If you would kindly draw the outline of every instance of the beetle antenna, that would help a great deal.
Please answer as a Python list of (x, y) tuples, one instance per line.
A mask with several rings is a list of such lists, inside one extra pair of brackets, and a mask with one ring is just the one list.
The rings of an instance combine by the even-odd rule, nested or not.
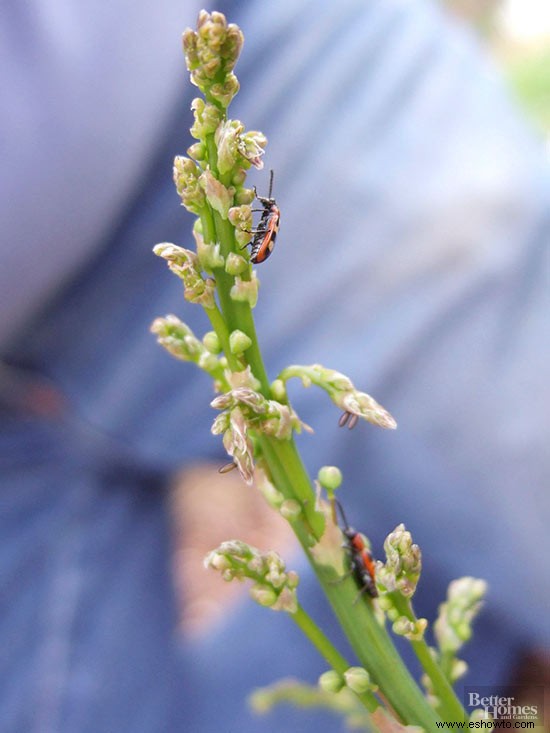
[(270, 172), (270, 178), (269, 191), (268, 198), (271, 198), (272, 194), (272, 190), (274, 173), (273, 169), (271, 169)]
[(334, 497), (333, 501), (334, 501), (337, 506), (339, 510), (344, 524), (346, 529), (350, 527), (343, 509), (343, 507), (339, 500)]

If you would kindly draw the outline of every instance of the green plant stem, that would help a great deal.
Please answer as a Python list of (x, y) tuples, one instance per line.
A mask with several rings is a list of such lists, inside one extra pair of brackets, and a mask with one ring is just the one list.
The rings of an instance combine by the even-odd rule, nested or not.
[(320, 575), (320, 579), (329, 600), (351, 644), (361, 663), (369, 672), (397, 714), (405, 724), (414, 724), (422, 726), (426, 730), (435, 730), (438, 717), (430, 706), (397, 652), (391, 639), (374, 614), (371, 601), (363, 596), (357, 600), (357, 586), (351, 577), (336, 585)]
[(276, 484), (285, 496), (296, 499), (301, 505), (306, 519), (308, 531), (314, 541), (318, 541), (322, 536), (325, 526), (324, 515), (315, 509), (315, 499), (309, 478), (297, 450), (293, 440), (283, 441), (267, 436), (261, 436), (260, 443), (263, 451), (269, 453), (272, 461), (267, 463), (276, 474)]
[[(357, 586), (351, 577), (335, 585), (334, 569), (328, 572), (312, 557), (309, 536), (311, 531), (309, 523), (300, 528), (299, 523), (292, 523), (297, 535), (350, 642), (362, 664), (369, 672), (403, 722), (420, 725), (427, 730), (434, 730), (437, 717), (403, 663), (386, 631), (378, 622), (369, 601), (363, 599), (357, 604)], [(264, 456), (275, 484), (285, 497), (296, 495), (297, 474), (289, 471), (289, 465), (280, 460), (280, 454), (272, 450), (272, 443), (263, 436), (261, 443), (264, 450)], [(296, 464), (290, 464), (294, 472), (298, 470)], [(310, 487), (310, 502), (315, 501)], [(302, 477), (309, 483), (307, 474), (302, 473)], [(279, 449), (283, 442), (277, 441)]]
[[(233, 330), (239, 327), (251, 340), (251, 345), (246, 351), (246, 358), (254, 374), (261, 384), (261, 390), (265, 397), (270, 397), (270, 385), (259, 349), (257, 336), (251, 308), (247, 302), (233, 301), (230, 296), (224, 299), (222, 310), (227, 319), (229, 328)], [(226, 255), (230, 252), (235, 250), (234, 230), (229, 221), (223, 219), (217, 212), (213, 212), (214, 221), (217, 238), (221, 245), (222, 254)], [(218, 292), (224, 289), (228, 294), (234, 283), (233, 277), (221, 269), (216, 271), (216, 280), (219, 284)], [(243, 279), (250, 279), (250, 275), (246, 278), (243, 272)]]
[[(354, 606), (357, 589), (352, 579), (345, 581), (336, 589), (323, 570), (311, 555), (309, 535), (321, 536), (323, 519), (315, 509), (315, 499), (309, 478), (298, 455), (293, 441), (280, 441), (260, 435), (259, 442), (275, 484), (285, 497), (297, 499), (302, 505), (307, 521), (301, 528), (298, 522), (293, 523), (296, 533), (314, 568), (337, 616), (361, 663), (369, 672), (403, 722), (422, 726), (426, 730), (435, 730), (437, 717), (411, 676), (395, 649), (385, 629), (380, 626), (371, 609), (367, 609), (363, 603)], [(249, 361), (256, 376), (258, 364), (263, 364), (258, 350), (257, 355), (258, 362)], [(245, 354), (249, 360), (251, 348)]]
[[(318, 540), (324, 531), (324, 516), (315, 510), (315, 499), (310, 480), (297, 451), (293, 440), (279, 440), (260, 434), (258, 441), (275, 485), (285, 497), (296, 499), (303, 508), (305, 520), (291, 523), (351, 644), (360, 660), (404, 723), (420, 725), (427, 731), (436, 729), (437, 717), (403, 663), (386, 631), (377, 621), (372, 610), (364, 602), (354, 605), (358, 588), (350, 577), (336, 588), (332, 571), (328, 575), (324, 567), (319, 565), (311, 553), (312, 536)], [(259, 348), (252, 313), (248, 303), (234, 301), (229, 294), (234, 280), (222, 268), (216, 268), (215, 275), (221, 310), (229, 331), (239, 328), (251, 338), (252, 344), (244, 353), (247, 362), (261, 384), (264, 395), (270, 397), (270, 386)], [(234, 231), (231, 225), (208, 207), (202, 218), (204, 242), (212, 243), (219, 242), (221, 251), (225, 255), (236, 250)], [(217, 152), (212, 134), (206, 138), (209, 162), (213, 174), (217, 175)]]
[(465, 719), (465, 712), (451, 685), (436, 661), (433, 657), (427, 644), (424, 640), (418, 640), (416, 641), (411, 641), (411, 645), (425, 672), (431, 680), (435, 694), (440, 702), (437, 705), (437, 711), (445, 721), (449, 722), (461, 720)]
[[(426, 641), (423, 639), (411, 640), (411, 645), (425, 672), (431, 681), (434, 693), (439, 701), (437, 709), (442, 718), (447, 721), (465, 720), (465, 711), (442, 668), (434, 658)], [(413, 622), (417, 621), (411, 602), (398, 592), (392, 592), (390, 596), (396, 609), (404, 616)]]
[[(230, 291), (234, 282), (233, 277), (226, 273), (223, 268), (215, 268), (214, 270), (220, 307), (226, 323), (226, 330), (231, 331), (236, 328), (237, 319), (233, 306), (235, 305), (230, 296)], [(205, 243), (210, 244), (215, 244), (220, 241), (218, 235), (216, 226), (215, 215), (210, 206), (206, 205), (201, 214), (202, 232)]]
[[(298, 605), (298, 610), (291, 616), (293, 620), (329, 665), (337, 672), (343, 676), (344, 674), (351, 666), (343, 656), (338, 651), (302, 607)], [(363, 693), (355, 693), (360, 700), (371, 713), (375, 711), (380, 705), (374, 694), (370, 690)]]

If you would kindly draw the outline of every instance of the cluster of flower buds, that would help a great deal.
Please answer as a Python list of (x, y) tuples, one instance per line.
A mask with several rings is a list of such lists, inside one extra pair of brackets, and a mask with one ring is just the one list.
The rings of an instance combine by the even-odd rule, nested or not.
[[(276, 706), (283, 704), (289, 704), (296, 708), (307, 710), (314, 708), (331, 711), (343, 718), (346, 728), (350, 730), (372, 730), (374, 720), (363, 705), (359, 701), (356, 694), (347, 686), (343, 676), (333, 670), (322, 674), (317, 685), (311, 685), (292, 678), (284, 678), (268, 686), (255, 689), (249, 697), (248, 702), (255, 713), (266, 714)], [(399, 733), (394, 726), (385, 725), (375, 726), (380, 731)], [(353, 682), (353, 668), (350, 668), (348, 676)]]
[(284, 561), (274, 550), (264, 553), (242, 541), (233, 540), (224, 542), (215, 550), (207, 555), (204, 562), (205, 567), (211, 567), (220, 572), (225, 581), (251, 579), (253, 583), (250, 592), (251, 597), (261, 605), (295, 614), (298, 608), (296, 590), (299, 580), (298, 575), (293, 571), (286, 571)]
[[(455, 655), (472, 636), (472, 623), (482, 606), (487, 587), (486, 581), (470, 577), (464, 577), (455, 580), (450, 583), (447, 593), (447, 600), (440, 605), (438, 617), (433, 626), (438, 649), (431, 649), (434, 656), (441, 665), (443, 671), (452, 686), (468, 672), (468, 664)], [(422, 678), (422, 682), (433, 704), (437, 706), (438, 700), (433, 684), (428, 675), (424, 674)], [(474, 721), (478, 719), (481, 714), (486, 715), (486, 711), (479, 711), (473, 710), (470, 720)]]
[(349, 428), (353, 428), (360, 417), (382, 428), (393, 429), (397, 427), (397, 423), (388, 411), (381, 406), (369, 395), (356, 389), (350, 379), (341, 373), (318, 364), (307, 366), (294, 365), (284, 369), (278, 377), (278, 381), (286, 382), (291, 376), (300, 378), (304, 386), (308, 387), (314, 384), (325, 390), (336, 405), (344, 411), (339, 423), (342, 426), (347, 424)]
[(302, 428), (309, 429), (289, 406), (266, 398), (250, 386), (238, 386), (215, 398), (211, 403), (212, 408), (224, 411), (214, 421), (211, 431), (214, 435), (223, 434), (224, 448), (233, 459), (243, 478), (249, 485), (253, 482), (253, 448), (249, 433), (249, 429), (283, 440), (291, 438), (293, 431), (300, 432)]
[(252, 208), (248, 205), (234, 206), (230, 209), (228, 217), (230, 222), (235, 228), (235, 236), (237, 244), (244, 248), (247, 245), (251, 237), (250, 233), (253, 224), (252, 215)]
[(153, 248), (154, 253), (167, 261), (169, 269), (183, 281), (185, 299), (193, 303), (197, 303), (208, 309), (215, 308), (215, 284), (212, 279), (203, 277), (201, 273), (201, 266), (197, 254), (192, 251), (170, 243), (160, 243)]
[[(448, 658), (455, 656), (465, 642), (469, 640), (472, 634), (472, 623), (482, 606), (482, 602), (488, 586), (485, 581), (471, 577), (463, 577), (451, 582), (448, 589), (446, 602), (440, 604), (438, 617), (434, 624), (434, 632), (440, 653)], [(462, 660), (454, 659), (453, 668), (450, 673), (452, 683), (466, 672), (467, 666)]]
[[(177, 192), (182, 201), (182, 205), (189, 211), (200, 217), (204, 212), (206, 201), (224, 220), (228, 218), (231, 207), (235, 204), (246, 206), (247, 218), (247, 223), (250, 229), (251, 223), (251, 211), (249, 205), (254, 197), (254, 191), (243, 187), (241, 178), (237, 173), (234, 177), (234, 185), (224, 185), (213, 175), (209, 168), (201, 170), (195, 161), (184, 156), (176, 156), (174, 160), (173, 177)], [(247, 242), (249, 237), (247, 233)]]
[(370, 677), (365, 668), (357, 667), (349, 667), (342, 675), (335, 670), (330, 670), (322, 674), (319, 679), (319, 685), (321, 689), (327, 692), (337, 693), (345, 687), (347, 687), (357, 694), (362, 694), (369, 690), (376, 691), (377, 687), (371, 683)]
[[(191, 102), (191, 109), (194, 116), (194, 120), (190, 130), (191, 135), (196, 139), (200, 141), (204, 141), (208, 135), (214, 134), (222, 121), (224, 116), (223, 112), (217, 105), (204, 101), (202, 98), (198, 97)], [(206, 147), (204, 142), (194, 145), (188, 151), (189, 155), (196, 161), (203, 162), (206, 160)]]
[(174, 315), (156, 318), (151, 326), (151, 330), (157, 337), (158, 342), (171, 354), (180, 360), (192, 362), (212, 376), (217, 385), (225, 384), (224, 370), (225, 366), (224, 360), (218, 358), (207, 345), (198, 339), (189, 327)]
[(384, 548), (387, 560), (385, 564), (380, 563), (377, 572), (378, 583), (384, 592), (396, 592), (407, 598), (411, 598), (415, 592), (422, 565), (420, 547), (413, 543), (411, 533), (407, 531), (404, 525), (400, 524), (387, 537), (384, 543)]
[(428, 624), (426, 619), (414, 617), (409, 601), (414, 594), (421, 570), (421, 552), (419, 546), (413, 543), (411, 535), (401, 523), (386, 539), (384, 545), (386, 556), (386, 563), (378, 562), (376, 574), (380, 608), (384, 610), (388, 618), (392, 623), (392, 629), (396, 635), (403, 636), (411, 641), (422, 640)]
[(238, 276), (235, 277), (234, 285), (231, 287), (230, 294), (231, 299), (237, 302), (245, 302), (249, 304), (250, 308), (255, 308), (258, 299), (259, 281), (253, 271), (251, 279), (244, 279)]
[(191, 80), (204, 94), (226, 109), (240, 87), (232, 71), (238, 59), (243, 43), (243, 35), (237, 25), (227, 23), (225, 16), (218, 12), (209, 13), (203, 10), (199, 14), (196, 31), (188, 28), (183, 32), (183, 44), (187, 67), (190, 72)]
[(214, 399), (210, 405), (216, 409), (230, 411), (236, 408), (242, 409), (252, 428), (281, 440), (292, 438), (293, 431), (300, 432), (302, 428), (310, 430), (308, 426), (302, 423), (290, 406), (264, 397), (261, 393), (246, 387), (238, 387)]
[(237, 120), (227, 120), (218, 125), (215, 132), (215, 140), (218, 150), (218, 159), (217, 163), (220, 174), (224, 175), (233, 169), (237, 164), (242, 165), (244, 159), (247, 163), (246, 167), (252, 165), (259, 169), (263, 168), (263, 157), (267, 143), (267, 139), (264, 134), (258, 131), (250, 131), (246, 132), (243, 123)]
[(182, 200), (182, 205), (189, 211), (199, 216), (204, 209), (205, 203), (205, 195), (199, 181), (200, 171), (194, 161), (183, 156), (176, 156), (174, 160), (173, 171), (173, 178), (178, 194)]

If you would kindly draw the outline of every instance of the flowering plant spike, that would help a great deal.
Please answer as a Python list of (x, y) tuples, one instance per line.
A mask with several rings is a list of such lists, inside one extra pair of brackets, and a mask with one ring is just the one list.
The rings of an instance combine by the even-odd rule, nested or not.
[[(258, 229), (254, 230), (252, 204), (258, 194), (246, 185), (247, 170), (264, 166), (267, 137), (228, 116), (228, 108), (240, 86), (234, 71), (243, 46), (243, 33), (220, 13), (202, 11), (195, 30), (187, 29), (183, 35), (184, 54), (191, 81), (202, 95), (193, 100), (191, 136), (195, 139), (184, 155), (175, 156), (173, 172), (175, 186), (182, 205), (196, 217), (192, 233), (193, 249), (170, 243), (157, 244), (154, 251), (182, 281), (184, 298), (193, 307), (203, 307), (212, 329), (200, 337), (173, 314), (155, 320), (151, 328), (161, 345), (179, 360), (192, 362), (211, 376), (217, 396), (209, 403), (217, 412), (210, 431), (221, 438), (225, 450), (247, 485), (255, 482), (271, 507), (290, 523), (359, 662), (351, 664), (298, 603), (298, 578), (275, 552), (257, 549), (237, 540), (226, 541), (206, 556), (205, 565), (218, 571), (226, 581), (251, 579), (251, 596), (261, 605), (286, 612), (316, 648), (329, 668), (316, 692), (302, 685), (284, 686), (286, 696), (330, 706), (368, 729), (393, 732), (405, 727), (436, 732), (441, 721), (464, 719), (464, 712), (450, 685), (458, 670), (454, 654), (468, 634), (480, 593), (474, 582), (454, 586), (435, 626), (440, 652), (429, 649), (424, 639), (427, 621), (415, 617), (411, 602), (421, 571), (421, 553), (402, 524), (386, 539), (386, 563), (374, 562), (367, 537), (338, 521), (336, 491), (342, 494), (343, 475), (336, 466), (321, 467), (316, 484), (307, 475), (294, 442), (295, 433), (312, 430), (300, 420), (287, 397), (286, 382), (297, 376), (305, 386), (318, 385), (341, 411), (340, 424), (352, 428), (361, 418), (378, 427), (394, 430), (397, 421), (369, 394), (358, 390), (347, 376), (318, 364), (286, 367), (271, 384), (260, 351), (252, 311), (258, 300), (259, 281), (251, 265), (263, 263), (273, 249), (280, 213), (272, 198), (258, 197), (263, 211)], [(428, 696), (422, 692), (397, 652), (384, 620), (389, 620), (394, 633), (408, 638), (423, 666), (428, 683)], [(369, 593), (358, 592), (357, 579), (367, 580)], [(253, 236), (253, 255), (245, 248)]]

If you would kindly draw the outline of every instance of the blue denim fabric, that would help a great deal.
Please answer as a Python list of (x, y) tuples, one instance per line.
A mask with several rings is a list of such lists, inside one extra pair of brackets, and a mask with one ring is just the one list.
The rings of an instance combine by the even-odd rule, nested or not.
[[(291, 387), (298, 412), (317, 432), (298, 440), (312, 474), (327, 461), (343, 467), (346, 506), (351, 522), (369, 534), (380, 557), (384, 535), (404, 520), (425, 552), (425, 569), (416, 605), (431, 619), (450, 579), (469, 573), (489, 580), (488, 610), (479, 623), (475, 646), (464, 654), (473, 665), (467, 683), (496, 686), (504, 681), (517, 648), (547, 642), (546, 525), (547, 428), (549, 178), (540, 143), (526, 127), (475, 41), (426, 2), (339, 2), (227, 5), (228, 16), (243, 26), (247, 40), (238, 72), (243, 88), (230, 113), (270, 137), (267, 166), (275, 169), (275, 194), (283, 212), (276, 252), (258, 273), (263, 285), (256, 314), (271, 376), (287, 363), (319, 361), (345, 372), (395, 414), (400, 429), (392, 434), (361, 424), (352, 433), (336, 428), (337, 414), (322, 396)], [(223, 458), (219, 442), (210, 435), (209, 380), (158, 349), (147, 328), (156, 315), (177, 312), (200, 334), (209, 327), (201, 312), (183, 303), (180, 284), (150, 252), (154, 242), (166, 240), (188, 246), (192, 218), (181, 209), (170, 178), (172, 157), (187, 148), (192, 89), (183, 87), (184, 102), (169, 104), (184, 71), (162, 61), (164, 96), (143, 107), (128, 135), (141, 164), (117, 180), (116, 199), (93, 213), (103, 226), (83, 228), (83, 242), (73, 241), (80, 214), (68, 207), (67, 237), (59, 226), (52, 242), (40, 218), (24, 207), (34, 238), (30, 271), (52, 252), (84, 247), (77, 264), (58, 259), (57, 274), (40, 302), (3, 348), (6, 361), (52, 382), (67, 400), (62, 416), (49, 419), (26, 416), (11, 403), (9, 384), (1, 397), (10, 407), (0, 419), (2, 501), (0, 567), (2, 580), (0, 730), (7, 733), (142, 733), (169, 731), (225, 732), (280, 731), (285, 724), (306, 731), (334, 731), (333, 718), (285, 710), (261, 721), (247, 713), (242, 696), (252, 687), (291, 673), (313, 682), (325, 666), (298, 636), (288, 618), (246, 605), (206, 642), (185, 640), (177, 653), (163, 487), (170, 471), (192, 458)], [(110, 130), (114, 150), (84, 145), (77, 163), (94, 182), (94, 158), (109, 190), (109, 162), (125, 144), (128, 117)], [(331, 621), (304, 567), (301, 598), (326, 627)], [(72, 192), (55, 184), (64, 170), (51, 170), (47, 186), (52, 207), (69, 199)], [(6, 292), (33, 288), (24, 270), (6, 281)], [(103, 55), (82, 78), (95, 80), (110, 70)], [(15, 219), (5, 242), (16, 242), (21, 234)], [(262, 192), (268, 179), (264, 172), (253, 177)], [(159, 33), (158, 45), (174, 41)], [(63, 110), (78, 120), (78, 108)]]
[(115, 461), (98, 439), (74, 425), (33, 420), (4, 421), (0, 441), (2, 461), (1, 566), (2, 588), (0, 608), (2, 703), (1, 730), (49, 733), (54, 731), (169, 730), (175, 702), (179, 700), (183, 669), (175, 647), (174, 631), (176, 620), (169, 562), (169, 527), (163, 502), (165, 477)]

